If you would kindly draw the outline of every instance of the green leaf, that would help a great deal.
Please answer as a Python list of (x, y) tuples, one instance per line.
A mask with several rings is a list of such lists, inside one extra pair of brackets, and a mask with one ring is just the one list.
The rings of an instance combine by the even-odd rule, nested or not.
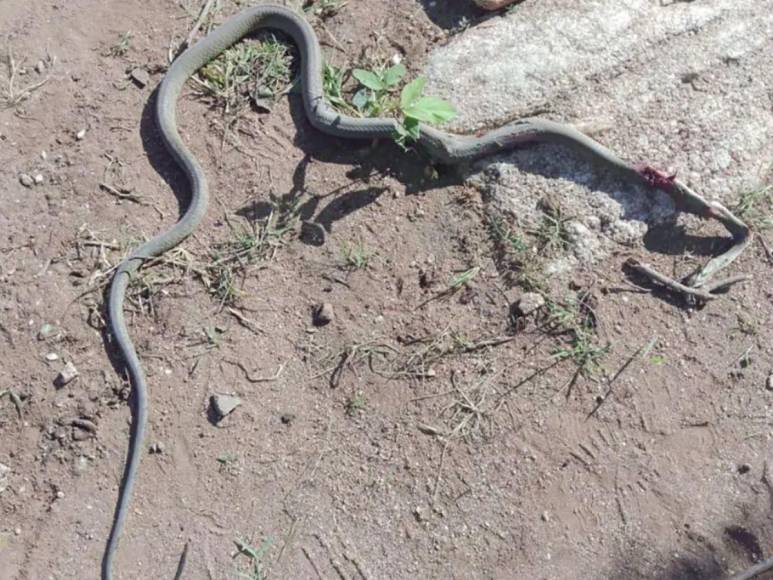
[(407, 136), (413, 140), (417, 140), (420, 135), (420, 126), (418, 121), (414, 119), (410, 118), (406, 118), (402, 126), (406, 130)]
[(362, 111), (367, 108), (370, 101), (370, 98), (366, 89), (361, 89), (354, 95), (352, 99), (352, 103), (358, 110)]
[(399, 63), (391, 67), (384, 73), (383, 78), (383, 82), (387, 87), (391, 87), (395, 85), (403, 78), (407, 71), (403, 64)]
[(363, 86), (376, 91), (385, 90), (386, 86), (381, 78), (373, 72), (362, 69), (353, 69), (352, 74)]
[(415, 103), (420, 98), (426, 84), (426, 78), (422, 77), (418, 77), (406, 85), (402, 90), (400, 103), (401, 107), (404, 111)]
[(405, 116), (419, 121), (436, 124), (440, 124), (448, 121), (454, 118), (457, 114), (455, 108), (443, 99), (436, 97), (428, 96), (420, 98), (407, 107), (402, 108)]

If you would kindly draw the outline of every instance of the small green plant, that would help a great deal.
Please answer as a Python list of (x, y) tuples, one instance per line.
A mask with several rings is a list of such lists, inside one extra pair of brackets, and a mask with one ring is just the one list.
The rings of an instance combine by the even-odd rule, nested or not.
[(548, 255), (566, 250), (570, 244), (570, 238), (569, 233), (566, 227), (570, 219), (563, 214), (560, 204), (556, 201), (549, 198), (541, 200), (539, 206), (542, 211), (542, 217), (537, 228), (531, 231), (538, 243), (540, 251)]
[(659, 354), (655, 354), (648, 357), (648, 362), (653, 365), (658, 366), (665, 364), (666, 360), (666, 356)]
[(258, 220), (251, 220), (244, 224), (233, 225), (228, 221), (232, 237), (213, 246), (210, 254), (211, 260), (206, 269), (210, 292), (220, 300), (221, 305), (233, 305), (241, 294), (237, 287), (237, 279), (251, 266), (260, 261), (272, 259), (280, 246), (284, 243), (287, 236), (293, 231), (294, 223), (297, 218), (297, 204), (287, 204), (273, 200), (268, 217)]
[(563, 304), (551, 300), (547, 300), (548, 326), (553, 333), (560, 334), (565, 334), (569, 336), (568, 344), (555, 350), (552, 355), (560, 360), (569, 358), (573, 360), (577, 367), (578, 373), (586, 376), (593, 373), (601, 368), (601, 361), (611, 350), (609, 344), (599, 344), (595, 328), (594, 317), (582, 298), (572, 297)]
[(231, 475), (237, 474), (239, 470), (238, 467), (239, 457), (234, 453), (230, 452), (226, 452), (216, 458), (219, 468), (220, 473), (225, 473)]
[(121, 57), (126, 55), (131, 46), (131, 42), (133, 37), (132, 32), (128, 31), (120, 35), (116, 43), (108, 49), (107, 54), (108, 56), (117, 57)]
[(366, 269), (373, 254), (368, 250), (364, 244), (361, 241), (354, 245), (345, 245), (342, 250), (346, 268), (354, 270)]
[(326, 63), (323, 70), (323, 91), (328, 102), (341, 111), (351, 114), (357, 114), (357, 109), (347, 102), (344, 91), (344, 85), (347, 79), (347, 73), (342, 69)]
[(742, 193), (738, 202), (734, 208), (734, 213), (740, 218), (746, 221), (750, 226), (758, 231), (762, 231), (773, 228), (773, 186), (769, 185)]
[(480, 266), (474, 266), (474, 267), (459, 273), (452, 277), (449, 283), (448, 290), (452, 292), (457, 290), (468, 284), (470, 282), (477, 276), (480, 271)]
[(528, 249), (528, 245), (521, 236), (517, 234), (510, 228), (506, 225), (502, 219), (496, 216), (490, 216), (488, 223), (490, 237), (495, 243), (504, 245), (509, 252), (518, 253), (526, 252)]
[(266, 576), (264, 574), (262, 566), (262, 560), (273, 543), (273, 538), (266, 538), (259, 548), (255, 548), (246, 541), (242, 539), (235, 540), (235, 544), (238, 551), (234, 557), (241, 555), (247, 557), (250, 561), (251, 566), (248, 573), (239, 572), (239, 576), (250, 580), (265, 580)]
[(419, 77), (408, 83), (401, 90), (398, 99), (397, 90), (407, 71), (402, 62), (385, 69), (366, 70), (357, 68), (352, 71), (352, 76), (362, 85), (352, 99), (352, 104), (365, 117), (395, 116), (399, 119), (395, 141), (404, 146), (420, 137), (420, 123), (439, 124), (452, 120), (456, 115), (456, 111), (449, 103), (438, 97), (423, 95), (427, 78)]
[(418, 77), (403, 88), (400, 99), (400, 109), (403, 116), (402, 125), (398, 125), (398, 142), (403, 143), (413, 141), (419, 138), (420, 130), (420, 123), (441, 124), (449, 121), (456, 116), (456, 111), (449, 103), (438, 97), (423, 95), (426, 84), (426, 78)]
[(399, 63), (384, 70), (380, 69), (368, 70), (357, 68), (353, 69), (352, 76), (360, 83), (361, 87), (352, 98), (352, 103), (362, 115), (369, 117), (375, 117), (395, 114), (398, 109), (398, 102), (394, 96), (398, 86), (407, 71), (403, 64)]
[(365, 409), (367, 402), (365, 396), (363, 392), (358, 390), (354, 394), (347, 398), (345, 406), (346, 412), (348, 416), (354, 416)]
[(306, 1), (303, 7), (304, 12), (313, 14), (323, 20), (334, 16), (343, 8), (347, 5), (347, 2), (342, 0), (309, 0), (311, 1)]

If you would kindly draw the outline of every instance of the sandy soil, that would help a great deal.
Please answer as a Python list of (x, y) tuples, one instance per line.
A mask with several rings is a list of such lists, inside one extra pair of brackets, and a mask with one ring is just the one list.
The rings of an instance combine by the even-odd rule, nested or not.
[[(650, 254), (643, 247), (619, 253), (554, 290), (563, 299), (574, 295), (594, 319), (594, 342), (610, 346), (597, 367), (580, 374), (574, 359), (560, 360), (555, 352), (573, 346), (566, 333), (556, 332), (549, 312), (514, 318), (511, 305), (521, 295), (490, 237), (485, 198), (447, 171), (432, 172), (421, 156), (387, 144), (349, 143), (322, 136), (307, 124), (297, 95), (279, 99), (270, 111), (247, 111), (224, 140), (222, 112), (189, 91), (179, 105), (182, 131), (209, 175), (213, 200), (206, 222), (175, 258), (190, 261), (192, 270), (157, 265), (127, 307), (131, 331), (149, 376), (151, 404), (147, 450), (118, 559), (118, 578), (171, 577), (185, 541), (191, 541), (186, 578), (466, 578), (723, 578), (769, 555), (773, 540), (771, 438), (773, 269), (756, 243), (733, 269), (753, 279), (700, 309), (688, 309), (677, 296), (638, 289), (621, 268), (627, 256)], [(186, 202), (186, 184), (158, 140), (152, 113), (153, 93), (167, 65), (169, 49), (188, 35), (200, 3), (75, 0), (4, 0), (0, 5), (0, 38), (17, 65), (13, 104), (0, 113), (0, 393), (0, 494), (0, 579), (97, 578), (127, 449), (130, 416), (129, 390), (104, 328), (102, 285), (127, 246), (172, 224)], [(465, 1), (355, 0), (317, 26), (328, 58), (343, 67), (400, 55), (413, 73), (420, 71), (429, 49), (488, 16)], [(238, 229), (264, 218), (272, 207), (297, 209), (273, 249), (235, 281), (238, 297), (230, 308), (211, 295), (194, 270)], [(663, 231), (657, 264), (679, 269), (696, 240), (716, 233), (710, 226), (688, 232)], [(219, 423), (210, 415), (211, 394), (236, 394), (243, 404)], [(312, 311), (322, 301), (333, 306), (333, 322), (315, 327)], [(242, 542), (261, 549), (262, 577), (236, 545)], [(53, 384), (68, 361), (80, 375), (64, 387)], [(457, 274), (473, 269), (472, 282), (447, 292)], [(150, 74), (145, 87), (127, 77), (139, 67)], [(223, 2), (220, 17), (237, 10), (239, 2)], [(20, 174), (43, 180), (26, 187)], [(0, 89), (10, 88), (7, 66)]]

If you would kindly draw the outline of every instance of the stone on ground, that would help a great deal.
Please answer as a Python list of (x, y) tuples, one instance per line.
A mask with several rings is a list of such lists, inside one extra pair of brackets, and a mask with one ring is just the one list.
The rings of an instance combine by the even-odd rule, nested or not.
[[(676, 175), (700, 194), (731, 206), (742, 192), (767, 183), (773, 163), (773, 96), (768, 83), (773, 74), (773, 0), (706, 0), (699, 2), (654, 2), (650, 0), (543, 0), (521, 4), (508, 13), (468, 29), (431, 55), (426, 72), (429, 81), (427, 92), (450, 100), (460, 113), (449, 129), (463, 133), (501, 125), (517, 117), (539, 116), (597, 129), (589, 133), (629, 162), (645, 162)], [(561, 200), (563, 215), (570, 217), (571, 255), (553, 268), (565, 271), (580, 262), (597, 262), (620, 244), (639, 244), (650, 226), (674, 219), (674, 207), (666, 195), (621, 183), (568, 150), (556, 145), (537, 145), (476, 164), (469, 179), (483, 190), (491, 210), (524, 228), (533, 228), (543, 218), (537, 206), (546, 195)]]

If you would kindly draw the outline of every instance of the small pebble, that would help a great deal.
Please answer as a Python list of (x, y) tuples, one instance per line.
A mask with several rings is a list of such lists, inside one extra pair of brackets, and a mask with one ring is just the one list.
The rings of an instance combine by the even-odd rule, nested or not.
[(281, 415), (280, 419), (282, 423), (286, 425), (291, 423), (295, 418), (295, 414), (286, 413), (282, 415)]
[(538, 293), (528, 292), (523, 294), (513, 307), (516, 314), (520, 316), (527, 316), (532, 313), (541, 308), (545, 305), (545, 300), (543, 296)]
[(152, 454), (162, 454), (164, 451), (164, 447), (163, 443), (159, 442), (155, 442), (149, 446), (149, 453)]
[(54, 382), (55, 386), (60, 387), (60, 388), (68, 384), (72, 381), (79, 376), (79, 372), (72, 362), (67, 362), (63, 369), (59, 373), (56, 378)]
[(326, 325), (332, 321), (334, 317), (334, 312), (332, 304), (326, 302), (315, 305), (313, 311), (313, 324), (316, 326), (322, 326)]
[(53, 362), (58, 360), (59, 359), (59, 355), (55, 353), (51, 352), (52, 353), (48, 353), (45, 355), (45, 359), (50, 362)]
[(210, 406), (217, 422), (221, 421), (221, 420), (235, 410), (242, 402), (240, 398), (235, 396), (215, 394), (210, 397)]
[(16, 527), (14, 530), (15, 535), (17, 536), (21, 535), (22, 531), (23, 530), (19, 527)]
[(148, 83), (150, 79), (148, 72), (144, 69), (140, 68), (134, 68), (130, 73), (130, 78), (141, 88), (145, 87)]
[(1, 463), (0, 464), (0, 493), (2, 493), (6, 488), (8, 484), (8, 477), (11, 472), (11, 468)]
[(25, 173), (21, 173), (19, 176), (19, 180), (22, 185), (26, 187), (32, 187), (34, 184), (34, 179), (29, 175)]
[(35, 69), (38, 74), (42, 74), (45, 70), (45, 64), (43, 60), (39, 60), (36, 65)]
[(57, 331), (57, 327), (49, 323), (43, 323), (40, 328), (37, 335), (38, 340), (45, 340), (53, 336)]
[(738, 473), (742, 475), (746, 474), (747, 473), (751, 470), (751, 466), (747, 463), (742, 463), (744, 464), (739, 465), (737, 469)]
[(86, 133), (86, 129), (82, 129), (78, 131), (76, 135), (76, 139), (79, 141), (81, 140), (85, 137)]
[(42, 174), (37, 174), (34, 176), (34, 180), (35, 184), (42, 184), (44, 180), (44, 178)]
[(773, 372), (771, 372), (768, 377), (766, 381), (766, 389), (770, 391), (773, 391)]
[(83, 441), (89, 439), (92, 435), (87, 431), (74, 427), (72, 431), (72, 437), (74, 441)]
[(59, 490), (56, 493), (56, 495), (57, 499), (61, 499), (64, 498), (65, 495), (63, 491)]
[(42, 160), (46, 161), (48, 156), (46, 152), (46, 151), (42, 151), (40, 155)]

